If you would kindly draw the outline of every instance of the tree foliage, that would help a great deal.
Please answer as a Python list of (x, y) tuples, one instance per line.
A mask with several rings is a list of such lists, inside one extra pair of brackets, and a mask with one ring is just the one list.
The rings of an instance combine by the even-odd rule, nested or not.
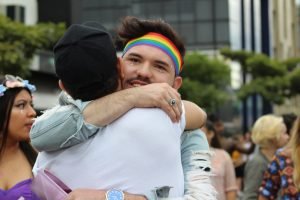
[(0, 15), (0, 74), (16, 74), (20, 76), (24, 76), (29, 75), (29, 67), (31, 60), (35, 53), (39, 50), (47, 49), (47, 50), (51, 49), (54, 44), (63, 33), (65, 29), (65, 25), (61, 23), (62, 24), (57, 24), (49, 23), (39, 24), (32, 26), (27, 26), (19, 22), (13, 21), (8, 18), (4, 16)]
[(300, 57), (293, 57), (295, 58), (290, 58), (282, 62), (282, 65), (283, 63), (286, 67), (288, 71), (292, 71), (298, 66), (300, 66)]
[(228, 66), (223, 62), (217, 59), (213, 59), (201, 54), (196, 52), (193, 52), (186, 55), (185, 60), (184, 68), (182, 74), (183, 80), (183, 84), (180, 90), (183, 99), (187, 99), (196, 103), (200, 106), (205, 108), (207, 111), (212, 112), (214, 111), (229, 98), (225, 90), (230, 83), (230, 70)]
[(221, 51), (223, 55), (228, 56), (228, 58), (234, 59), (238, 61), (242, 60), (243, 65), (245, 65), (246, 73), (251, 74), (251, 80), (246, 82), (238, 91), (238, 97), (241, 99), (245, 99), (250, 96), (254, 94), (259, 94), (264, 99), (276, 104), (282, 104), (286, 98), (300, 94), (300, 70), (298, 66), (300, 65), (300, 58), (291, 58), (287, 60), (281, 62), (275, 59), (273, 59), (263, 54), (249, 54), (246, 50), (243, 54), (241, 51), (233, 51), (226, 49)]
[(288, 76), (288, 78), (290, 82), (290, 94), (291, 96), (295, 96), (300, 94), (300, 68), (298, 67), (294, 69)]
[(248, 51), (240, 50), (233, 51), (228, 48), (224, 48), (220, 50), (221, 55), (232, 60), (240, 63), (243, 71), (246, 72), (248, 71), (246, 62), (248, 58), (252, 57), (253, 56), (253, 52)]
[(261, 95), (264, 99), (274, 103), (277, 104), (281, 104), (283, 103), (286, 96), (284, 93), (285, 89), (288, 87), (289, 83), (287, 79), (283, 77), (261, 77), (254, 79), (249, 83), (242, 86), (238, 92), (237, 95), (240, 99), (245, 99), (250, 96), (256, 94), (257, 94)]
[(246, 62), (247, 68), (248, 68), (248, 72), (252, 75), (252, 79), (267, 77), (271, 77), (284, 76), (287, 72), (285, 65), (280, 62), (276, 61), (278, 60), (271, 59), (267, 56), (263, 54), (254, 54), (254, 55), (248, 58)]

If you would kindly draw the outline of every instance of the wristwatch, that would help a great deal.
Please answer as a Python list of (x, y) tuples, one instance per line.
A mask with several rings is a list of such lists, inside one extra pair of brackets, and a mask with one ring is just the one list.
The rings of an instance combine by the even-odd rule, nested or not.
[(111, 189), (107, 191), (106, 194), (106, 200), (124, 200), (124, 195), (123, 191), (116, 189)]

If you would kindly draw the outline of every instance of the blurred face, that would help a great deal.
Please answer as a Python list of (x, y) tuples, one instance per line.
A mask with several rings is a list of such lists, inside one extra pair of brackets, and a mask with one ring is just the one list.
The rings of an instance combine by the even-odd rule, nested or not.
[(182, 78), (175, 75), (175, 70), (171, 58), (161, 50), (157, 48), (145, 45), (138, 45), (140, 46), (135, 46), (128, 50), (124, 56), (122, 60), (124, 65), (123, 70), (123, 89), (133, 87), (150, 84), (151, 83), (167, 83), (176, 89), (179, 89), (182, 83)]
[(218, 121), (214, 123), (214, 129), (216, 130), (216, 134), (217, 132), (220, 136), (224, 131), (224, 127), (225, 129), (223, 122), (222, 121)]
[(11, 111), (10, 120), (8, 128), (8, 138), (12, 140), (13, 141), (28, 141), (29, 139), (29, 134), (31, 127), (33, 123), (33, 119), (36, 115), (36, 113), (32, 106), (32, 98), (28, 91), (24, 89), (17, 95), (14, 101), (13, 106)]
[(287, 129), (284, 123), (282, 123), (282, 126), (279, 139), (278, 143), (278, 147), (282, 147), (287, 144), (288, 140), (289, 140), (289, 136), (287, 132)]
[(203, 126), (201, 129), (206, 135), (209, 145), (211, 144), (211, 141), (214, 136), (214, 132), (207, 129), (207, 127)]

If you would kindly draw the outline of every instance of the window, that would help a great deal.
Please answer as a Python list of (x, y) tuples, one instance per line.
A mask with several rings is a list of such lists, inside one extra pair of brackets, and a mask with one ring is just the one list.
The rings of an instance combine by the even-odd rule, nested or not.
[(194, 1), (192, 0), (186, 0), (184, 1), (179, 1), (180, 16), (180, 20), (183, 21), (190, 21), (194, 20), (194, 15), (195, 11), (194, 13), (195, 8)]
[[(229, 17), (229, 11), (228, 4), (228, 0), (217, 0), (215, 1), (216, 5), (215, 11), (216, 15), (216, 18), (219, 19), (228, 19)], [(235, 11), (233, 12), (237, 12), (239, 11)]]
[(201, 22), (196, 25), (197, 29), (196, 27), (197, 33), (197, 41), (200, 43), (212, 43), (213, 41), (213, 24), (211, 23), (207, 23)]
[(6, 13), (7, 17), (11, 18), (13, 20), (21, 22), (23, 22), (24, 24), (25, 20), (25, 8), (22, 6), (18, 6), (15, 5), (11, 6), (7, 6), (6, 9)]
[[(216, 38), (218, 42), (229, 42), (229, 26), (228, 22), (224, 21), (226, 22), (219, 21), (217, 22), (216, 23)], [(237, 37), (236, 39), (238, 39)]]
[(178, 15), (179, 17), (178, 11), (179, 13), (178, 9), (178, 5), (176, 1), (167, 1), (169, 2), (164, 2), (164, 9), (163, 7), (164, 13), (164, 19), (168, 22), (173, 22), (178, 21)]
[(183, 37), (185, 44), (190, 44), (194, 45), (195, 43), (195, 36), (194, 25), (195, 27), (194, 23), (182, 23), (180, 24), (180, 28), (181, 36)]
[(212, 1), (210, 0), (203, 0), (199, 1), (196, 1), (196, 19), (199, 20), (211, 20), (212, 18)]

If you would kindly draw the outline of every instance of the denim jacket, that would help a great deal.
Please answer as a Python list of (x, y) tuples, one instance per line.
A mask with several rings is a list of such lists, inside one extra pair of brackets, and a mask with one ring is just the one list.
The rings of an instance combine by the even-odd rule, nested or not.
[[(75, 101), (70, 97), (61, 92), (59, 99), (59, 104), (53, 108), (44, 112), (34, 123), (30, 132), (31, 144), (39, 151), (53, 151), (75, 145), (84, 141), (103, 128), (85, 122), (82, 112), (89, 102), (83, 102), (79, 100)], [(210, 181), (211, 171), (209, 146), (205, 135), (199, 128), (198, 130), (188, 131), (184, 132), (181, 137), (181, 155), (185, 181), (185, 190), (183, 199), (196, 200), (204, 199), (207, 200), (212, 200), (216, 199), (216, 192)], [(153, 196), (146, 196), (149, 200), (162, 198), (171, 200), (173, 198), (167, 198), (170, 187), (167, 186), (153, 189)]]

